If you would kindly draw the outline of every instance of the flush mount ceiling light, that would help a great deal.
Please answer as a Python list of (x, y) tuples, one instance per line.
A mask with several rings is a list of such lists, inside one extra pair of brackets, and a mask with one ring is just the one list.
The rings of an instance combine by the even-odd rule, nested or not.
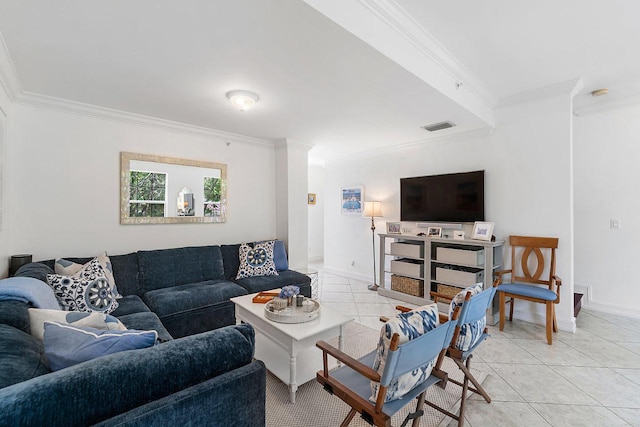
[(591, 95), (594, 97), (602, 96), (608, 94), (608, 88), (601, 88), (603, 89), (598, 89), (591, 92)]
[(258, 95), (252, 92), (243, 90), (234, 90), (227, 93), (226, 96), (230, 101), (233, 105), (241, 111), (246, 111), (252, 108), (256, 104), (259, 99)]

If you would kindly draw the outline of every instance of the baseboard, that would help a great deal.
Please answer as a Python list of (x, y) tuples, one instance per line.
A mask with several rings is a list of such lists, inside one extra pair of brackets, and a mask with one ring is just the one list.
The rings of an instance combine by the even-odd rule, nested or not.
[(618, 315), (640, 319), (640, 309), (629, 307), (623, 307), (617, 304), (616, 305), (597, 302), (593, 300), (593, 292), (591, 286), (574, 284), (574, 289), (576, 293), (582, 293), (584, 296), (582, 302), (582, 309), (586, 309), (604, 313)]
[(331, 267), (324, 265), (324, 271), (333, 274), (347, 278), (356, 280), (367, 283), (371, 283), (372, 279), (372, 275), (365, 275), (360, 273), (343, 270)]
[[(517, 308), (514, 312), (514, 318), (528, 322), (545, 326), (546, 324), (546, 315), (544, 314), (518, 311)], [(559, 331), (560, 330), (568, 332), (575, 333), (576, 329), (576, 322), (574, 316), (570, 319), (562, 318), (557, 317), (556, 319)]]
[(322, 255), (321, 256), (317, 256), (311, 257), (308, 258), (308, 262), (311, 263), (323, 262), (324, 258)]

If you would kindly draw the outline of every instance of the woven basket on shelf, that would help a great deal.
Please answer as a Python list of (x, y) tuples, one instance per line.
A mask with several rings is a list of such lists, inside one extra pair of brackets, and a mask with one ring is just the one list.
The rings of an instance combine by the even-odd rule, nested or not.
[(454, 298), (463, 288), (462, 288), (451, 286), (441, 284), (437, 284), (437, 293), (445, 296), (449, 298), (450, 299)]
[(393, 274), (391, 277), (391, 288), (392, 290), (408, 294), (419, 297), (424, 297), (424, 288), (422, 280), (407, 277)]

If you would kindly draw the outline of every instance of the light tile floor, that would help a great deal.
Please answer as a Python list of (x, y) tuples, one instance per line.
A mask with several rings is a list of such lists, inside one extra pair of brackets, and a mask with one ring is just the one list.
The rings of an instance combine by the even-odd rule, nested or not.
[[(465, 426), (640, 426), (640, 320), (594, 312), (582, 309), (577, 319), (578, 331), (574, 334), (561, 331), (554, 335), (553, 346), (547, 346), (544, 327), (520, 321), (507, 322), (502, 333), (495, 327), (489, 326), (491, 337), (475, 351), (472, 365), (489, 373), (483, 385), (493, 400), (489, 405), (476, 394), (468, 401)], [(367, 283), (341, 277), (323, 271), (323, 264), (314, 264), (309, 266), (318, 270), (319, 301), (342, 313), (353, 316), (357, 322), (376, 329), (380, 328), (379, 315), (395, 315), (395, 305), (407, 303), (380, 296), (367, 289)]]

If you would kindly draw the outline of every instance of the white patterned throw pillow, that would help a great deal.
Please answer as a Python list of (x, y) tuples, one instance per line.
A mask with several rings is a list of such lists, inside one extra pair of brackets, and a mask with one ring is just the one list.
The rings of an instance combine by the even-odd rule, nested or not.
[[(61, 258), (55, 259), (54, 269), (56, 274), (64, 276), (74, 276), (85, 267), (88, 263), (83, 265)], [(113, 291), (117, 298), (122, 298), (117, 289), (115, 279), (113, 274), (111, 261), (106, 252), (104, 252), (96, 258), (102, 267), (105, 275)]]
[[(467, 351), (475, 344), (482, 334), (486, 325), (486, 317), (483, 318), (475, 322), (463, 324), (460, 329), (459, 335), (455, 345), (456, 348), (462, 351)], [(452, 300), (450, 304), (449, 318), (451, 319), (456, 308), (463, 305), (467, 292), (471, 292), (471, 297), (478, 294), (484, 290), (484, 284), (481, 282), (460, 291)]]
[(239, 249), (239, 258), (240, 264), (236, 278), (239, 279), (256, 276), (263, 276), (278, 275), (274, 261), (274, 241), (255, 243), (253, 248), (243, 242)]
[[(439, 320), (437, 304), (431, 304), (399, 315), (386, 322), (381, 329), (379, 342), (377, 347), (376, 354), (372, 368), (382, 375), (384, 370), (392, 336), (396, 332), (399, 336), (399, 344), (404, 344), (436, 328), (439, 324)], [(385, 402), (387, 402), (401, 398), (415, 387), (423, 382), (430, 376), (435, 360), (434, 359), (420, 368), (405, 374), (392, 381), (387, 390)], [(369, 399), (373, 402), (376, 401), (380, 383), (371, 381), (371, 395)]]
[(82, 270), (70, 277), (54, 274), (47, 275), (47, 281), (49, 285), (53, 290), (57, 300), (62, 308), (67, 311), (99, 312), (110, 313), (114, 311), (119, 305), (104, 272), (104, 270), (97, 258), (84, 265)]
[(31, 334), (42, 342), (44, 338), (44, 323), (48, 321), (82, 327), (90, 327), (102, 330), (128, 330), (116, 317), (105, 313), (93, 312), (83, 312), (29, 308), (30, 332)]

